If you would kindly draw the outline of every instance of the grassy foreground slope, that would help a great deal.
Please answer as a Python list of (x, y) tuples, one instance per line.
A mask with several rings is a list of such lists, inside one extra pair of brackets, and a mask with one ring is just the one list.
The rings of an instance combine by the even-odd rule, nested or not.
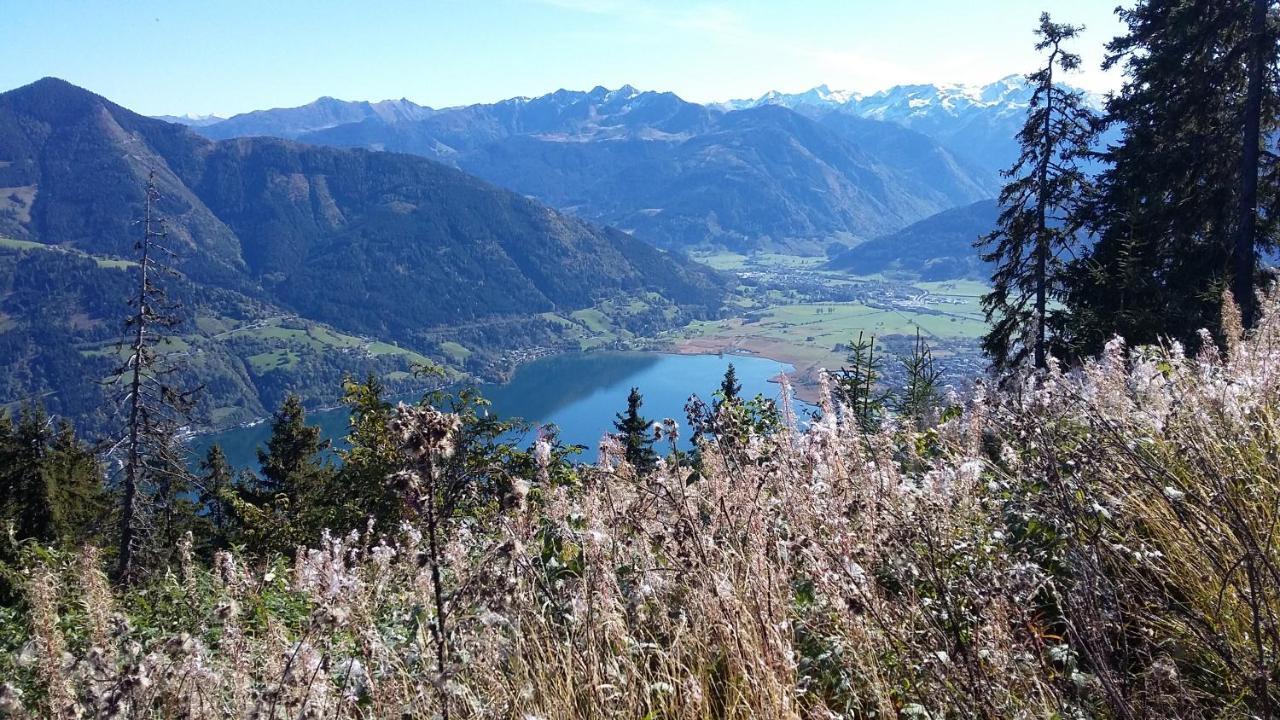
[[(530, 465), (500, 469), (507, 484), (452, 529), (438, 565), (425, 561), (424, 523), (412, 522), (394, 537), (327, 535), (291, 563), (219, 554), (210, 569), (189, 561), (131, 593), (116, 594), (104, 583), (92, 548), (75, 558), (38, 552), (24, 576), (25, 604), (0, 622), (0, 704), (12, 718), (118, 713), (130, 717), (439, 717), (446, 706), (451, 717), (788, 718), (835, 717), (974, 718), (1244, 718), (1265, 716), (1280, 700), (1280, 537), (1274, 532), (1280, 513), (1280, 295), (1271, 295), (1265, 317), (1249, 339), (1228, 331), (1229, 345), (1186, 359), (1179, 348), (1127, 348), (1118, 340), (1080, 370), (1027, 379), (1014, 393), (980, 392), (941, 413), (925, 430), (893, 422), (868, 435), (826, 396), (823, 420), (765, 435), (704, 443), (700, 473), (673, 459), (641, 478), (608, 447), (595, 466), (570, 466), (535, 448)], [(400, 451), (410, 474), (453, 451), (447, 432), (424, 450), (411, 425)], [(434, 634), (433, 568), (448, 599), (447, 647)], [(430, 416), (403, 408), (401, 422)]]

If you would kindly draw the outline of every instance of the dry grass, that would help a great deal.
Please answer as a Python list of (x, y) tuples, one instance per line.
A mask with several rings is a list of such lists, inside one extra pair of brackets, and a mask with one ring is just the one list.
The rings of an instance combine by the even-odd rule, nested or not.
[[(651, 477), (637, 478), (606, 443), (598, 466), (567, 471), (543, 466), (539, 483), (516, 483), (509, 501), (435, 526), (443, 545), (431, 551), (421, 523), (392, 538), (329, 536), (288, 566), (252, 568), (226, 553), (208, 570), (186, 563), (170, 577), (124, 597), (112, 597), (95, 572), (95, 556), (55, 560), (31, 570), (25, 648), (11, 665), (18, 675), (0, 694), (0, 711), (15, 717), (132, 717), (871, 718), (1272, 717), (1280, 706), (1280, 539), (1280, 302), (1272, 295), (1263, 326), (1222, 353), (1185, 359), (1178, 348), (1125, 351), (1119, 341), (1080, 371), (1028, 380), (1015, 391), (975, 395), (923, 434), (894, 427), (867, 437), (827, 398), (822, 422), (743, 443), (704, 445), (701, 474), (670, 461)], [(417, 467), (433, 468), (422, 446), (406, 447)], [(437, 477), (430, 468), (411, 482), (420, 489)], [(448, 620), (439, 633), (437, 583)], [(435, 653), (447, 639), (442, 674)]]

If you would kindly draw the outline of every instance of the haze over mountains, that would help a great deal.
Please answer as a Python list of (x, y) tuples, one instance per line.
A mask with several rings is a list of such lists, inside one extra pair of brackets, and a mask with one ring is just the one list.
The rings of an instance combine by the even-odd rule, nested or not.
[[(410, 155), (310, 146), (270, 137), (212, 141), (181, 125), (146, 118), (64, 81), (49, 78), (0, 95), (0, 238), (8, 238), (0, 252), (0, 363), (27, 392), (4, 392), (9, 397), (60, 389), (53, 372), (100, 378), (111, 358), (81, 349), (118, 336), (124, 296), (121, 268), (134, 253), (147, 173), (154, 170), (180, 277), (174, 281), (177, 294), (197, 304), (186, 312), (210, 319), (210, 329), (284, 313), (355, 335), (396, 341), (425, 354), (438, 347), (440, 328), (469, 327), (473, 336), (495, 321), (513, 320), (489, 341), (497, 348), (520, 337), (534, 345), (544, 337), (539, 313), (570, 312), (616, 297), (659, 296), (668, 304), (668, 320), (715, 310), (725, 281), (703, 266), (672, 256), (618, 230), (593, 225), (440, 164)], [(226, 356), (222, 374), (254, 384), (265, 375)], [(51, 410), (68, 410), (52, 398)], [(33, 347), (50, 357), (32, 357)]]
[[(754, 99), (734, 100), (721, 104), (724, 109), (740, 109), (772, 105), (787, 107), (810, 117), (822, 117), (835, 113), (895, 123), (927, 135), (949, 149), (993, 173), (1007, 169), (1018, 156), (1016, 136), (1024, 122), (1032, 90), (1022, 75), (1012, 75), (986, 85), (939, 85), (929, 84), (901, 85), (867, 95), (844, 91), (834, 91), (823, 85), (801, 93), (789, 94), (770, 92)], [(1095, 107), (1101, 107), (1101, 97), (1089, 94), (1086, 100)]]
[(977, 239), (995, 230), (999, 213), (998, 202), (992, 198), (942, 212), (888, 235), (866, 242), (837, 255), (826, 264), (831, 269), (854, 271), (861, 274), (896, 273), (918, 277), (925, 281), (965, 278), (986, 281), (990, 278), (992, 268), (981, 260), (980, 253), (973, 245)]
[[(718, 245), (741, 250), (768, 248), (819, 250), (834, 239), (851, 244), (890, 232), (941, 211), (995, 195), (1000, 178), (989, 159), (981, 162), (949, 148), (935, 136), (962, 137), (965, 127), (986, 124), (994, 135), (1006, 115), (1018, 116), (1024, 109), (1012, 88), (1001, 101), (977, 105), (955, 128), (940, 120), (931, 127), (934, 136), (906, 127), (887, 99), (863, 114), (833, 110), (844, 95), (815, 92), (811, 102), (774, 94), (756, 101), (710, 106), (687, 102), (671, 93), (645, 92), (626, 86), (615, 90), (559, 91), (539, 97), (436, 110), (405, 101), (345, 102), (324, 98), (303, 107), (252, 112), (196, 129), (210, 138), (271, 135), (319, 144), (412, 153), (435, 159), (585, 218), (614, 225), (661, 246)], [(829, 111), (819, 112), (819, 101), (833, 104)]]
[(226, 118), (220, 116), (208, 114), (204, 115), (185, 114), (183, 115), (167, 115), (153, 116), (153, 119), (162, 120), (168, 122), (182, 124), (191, 127), (203, 127), (224, 121)]

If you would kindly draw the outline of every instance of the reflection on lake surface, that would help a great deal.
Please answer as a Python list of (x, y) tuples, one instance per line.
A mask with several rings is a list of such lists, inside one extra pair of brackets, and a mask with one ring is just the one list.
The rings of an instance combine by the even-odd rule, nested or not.
[[(683, 407), (690, 394), (697, 394), (709, 402), (730, 363), (734, 363), (744, 398), (761, 394), (776, 401), (780, 387), (769, 380), (793, 368), (765, 358), (623, 352), (598, 352), (547, 357), (521, 366), (508, 384), (479, 386), (482, 394), (492, 402), (491, 411), (503, 417), (519, 417), (536, 424), (558, 425), (564, 443), (585, 445), (588, 449), (582, 459), (594, 460), (597, 443), (604, 432), (611, 432), (615, 414), (625, 409), (629, 388), (638, 387), (644, 397), (643, 414), (651, 420), (673, 417), (681, 424), (681, 446), (686, 446), (688, 435)], [(198, 461), (212, 443), (220, 443), (233, 467), (257, 469), (256, 451), (270, 436), (269, 422), (194, 438), (190, 445)], [(345, 408), (309, 413), (307, 422), (322, 427), (322, 435), (339, 444), (347, 429), (348, 414)], [(533, 442), (533, 434), (519, 440), (523, 443)], [(407, 403), (417, 398), (403, 398)]]

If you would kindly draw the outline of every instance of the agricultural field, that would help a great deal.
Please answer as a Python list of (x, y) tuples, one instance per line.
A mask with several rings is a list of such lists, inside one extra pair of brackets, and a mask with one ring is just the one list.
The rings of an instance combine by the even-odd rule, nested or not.
[[(979, 301), (988, 288), (975, 281), (912, 282), (896, 281), (877, 276), (855, 276), (817, 268), (822, 258), (758, 255), (739, 259), (737, 274), (755, 284), (740, 286), (742, 297), (731, 300), (732, 316), (718, 320), (694, 322), (661, 336), (662, 341), (676, 352), (757, 355), (792, 364), (796, 369), (796, 383), (802, 397), (812, 397), (819, 369), (840, 367), (846, 360), (848, 344), (861, 334), (873, 337), (892, 354), (908, 346), (917, 333), (928, 343), (937, 358), (957, 375), (980, 372), (982, 365), (977, 342), (987, 329)], [(723, 266), (728, 254), (715, 256)], [(815, 301), (815, 297), (832, 297), (840, 299)]]
[[(371, 357), (388, 356), (398, 357), (413, 365), (433, 365), (432, 361), (422, 354), (385, 342), (366, 340), (334, 331), (324, 326), (291, 318), (273, 317), (210, 335), (215, 340), (245, 340), (276, 347), (253, 356), (261, 356), (261, 361), (253, 364), (267, 368), (289, 366), (295, 363), (299, 354), (350, 351), (361, 353)], [(196, 321), (199, 327), (217, 327), (224, 322), (217, 319), (203, 318)]]
[(293, 351), (286, 349), (279, 349), (251, 355), (246, 358), (254, 372), (259, 375), (278, 369), (292, 369), (298, 365), (299, 357)]
[(93, 259), (98, 267), (120, 269), (136, 267), (137, 263), (131, 261), (111, 258), (88, 254), (78, 250), (31, 241), (27, 241), (4, 237), (0, 237), (0, 249), (5, 249), (21, 251), (36, 251), (59, 252)]
[(711, 252), (707, 251), (696, 251), (689, 254), (691, 258), (715, 269), (728, 271), (737, 270), (744, 268), (750, 256), (728, 251)]
[(823, 256), (807, 256), (772, 253), (757, 253), (748, 255), (729, 251), (696, 251), (689, 254), (691, 258), (718, 270), (731, 271), (781, 269), (815, 269), (827, 261)]
[(555, 316), (554, 321), (562, 324), (566, 341), (584, 351), (602, 348), (628, 347), (645, 338), (651, 338), (662, 327), (670, 327), (679, 314), (677, 308), (656, 293), (648, 293), (641, 296), (604, 301), (595, 307), (573, 311), (565, 317)]
[(593, 308), (573, 311), (570, 315), (572, 319), (580, 323), (593, 333), (607, 333), (609, 330), (609, 320), (600, 310)]
[[(699, 348), (705, 350), (746, 351), (784, 361), (807, 364), (827, 360), (837, 363), (845, 354), (840, 347), (861, 333), (882, 337), (897, 335), (915, 335), (918, 329), (922, 336), (939, 341), (976, 340), (986, 328), (981, 317), (953, 310), (943, 314), (924, 307), (919, 310), (880, 308), (855, 303), (841, 304), (821, 303), (776, 306), (740, 317), (711, 321), (698, 321), (665, 335), (682, 348)], [(786, 357), (777, 356), (779, 348), (786, 348)]]
[(441, 351), (447, 355), (451, 361), (459, 364), (463, 363), (472, 355), (472, 351), (459, 343), (451, 341), (447, 341), (440, 344)]

